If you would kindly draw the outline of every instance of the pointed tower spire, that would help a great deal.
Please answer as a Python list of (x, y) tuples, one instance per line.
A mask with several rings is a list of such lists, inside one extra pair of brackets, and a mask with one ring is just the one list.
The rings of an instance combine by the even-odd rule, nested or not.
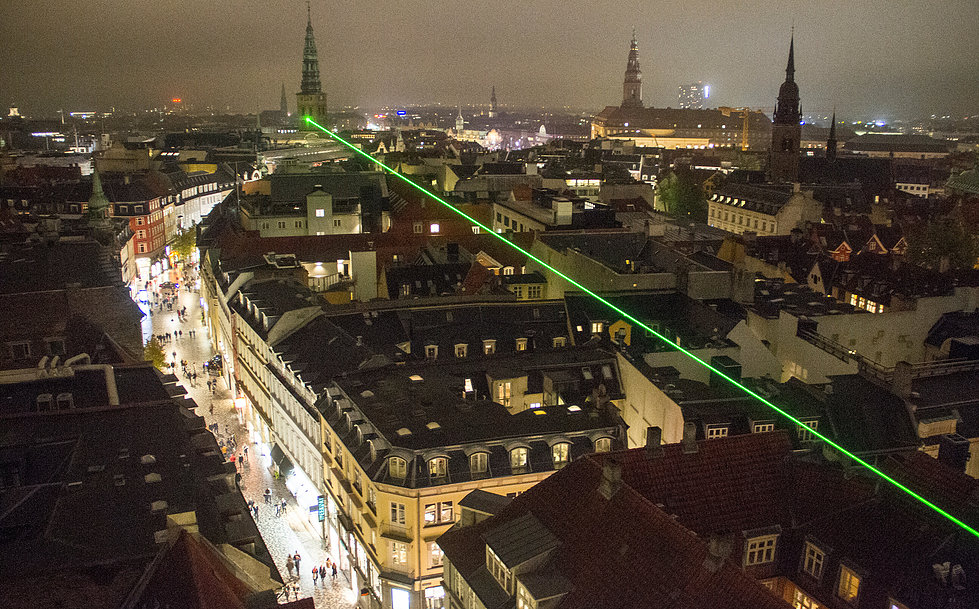
[(794, 65), (794, 31), (790, 40), (790, 47), (786, 70), (786, 80), (790, 81), (794, 81), (794, 74), (795, 70)]
[(834, 106), (831, 126), (827, 142), (826, 153), (826, 157), (829, 162), (833, 162), (836, 160), (837, 152), (836, 120), (835, 108)]
[(283, 121), (288, 114), (288, 104), (285, 86), (283, 82), (281, 89), (280, 107), (280, 111)]
[(92, 175), (92, 193), (88, 201), (88, 212), (89, 222), (96, 228), (104, 227), (108, 222), (109, 201), (103, 190), (99, 172), (95, 170)]
[(801, 112), (799, 88), (794, 79), (794, 30), (791, 38), (785, 81), (781, 84), (773, 117), (772, 141), (770, 149), (769, 176), (774, 182), (793, 182), (798, 179), (799, 161), (798, 157), (801, 140)]
[(642, 107), (642, 76), (639, 61), (638, 44), (636, 36), (635, 27), (633, 31), (623, 86), (623, 96), (622, 107)]
[(297, 112), (300, 118), (301, 125), (305, 128), (312, 129), (303, 119), (308, 116), (318, 123), (327, 127), (327, 97), (321, 88), (319, 65), (316, 45), (311, 20), (311, 8), (307, 0), (307, 23), (303, 55), (301, 89), (297, 96)]

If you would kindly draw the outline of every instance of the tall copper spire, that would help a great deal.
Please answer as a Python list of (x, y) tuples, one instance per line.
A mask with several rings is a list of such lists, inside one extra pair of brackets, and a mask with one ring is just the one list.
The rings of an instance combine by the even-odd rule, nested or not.
[(623, 96), (622, 107), (642, 107), (642, 77), (639, 62), (638, 44), (634, 28), (632, 37), (623, 86)]
[(785, 80), (780, 87), (773, 118), (772, 141), (770, 151), (769, 168), (771, 180), (778, 182), (795, 182), (799, 177), (799, 151), (801, 139), (801, 113), (799, 88), (794, 79), (794, 32), (791, 39)]
[(836, 123), (835, 108), (833, 109), (832, 121), (826, 148), (826, 158), (831, 162), (836, 161), (837, 151), (837, 146)]
[(321, 93), (321, 87), (317, 51), (311, 21), (311, 14), (309, 1), (307, 3), (307, 24), (304, 47), (302, 71), (301, 93), (308, 94)]

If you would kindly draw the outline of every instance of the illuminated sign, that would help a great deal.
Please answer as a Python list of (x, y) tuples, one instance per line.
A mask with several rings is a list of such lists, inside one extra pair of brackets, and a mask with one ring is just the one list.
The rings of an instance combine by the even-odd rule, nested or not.
[(178, 97), (174, 97), (176, 98), (172, 98), (171, 101), (173, 103), (181, 103), (182, 101), (182, 99)]
[(402, 110), (398, 110), (397, 113), (398, 116), (404, 116), (406, 115), (406, 111)]
[(705, 99), (709, 98), (710, 90), (710, 85), (705, 85), (704, 88), (704, 97)]
[(325, 520), (325, 500), (323, 495), (319, 495), (317, 501), (317, 510), (318, 519), (321, 523)]
[(30, 134), (34, 137), (51, 137), (62, 136), (62, 134), (55, 132), (34, 132)]

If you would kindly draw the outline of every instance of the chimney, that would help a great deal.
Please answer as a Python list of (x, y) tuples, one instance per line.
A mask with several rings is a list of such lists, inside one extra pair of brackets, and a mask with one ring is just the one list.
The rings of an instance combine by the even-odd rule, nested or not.
[(700, 450), (696, 439), (697, 431), (696, 423), (691, 422), (684, 423), (682, 442), (681, 440), (683, 454), (691, 454), (696, 453)]
[(892, 375), (891, 390), (892, 392), (902, 398), (906, 398), (911, 397), (913, 376), (913, 365), (905, 361), (898, 361), (895, 365)]
[(714, 573), (720, 568), (731, 553), (734, 545), (734, 541), (732, 535), (713, 535), (708, 541), (708, 552), (704, 562), (704, 568), (709, 572)]
[(662, 429), (657, 426), (651, 426), (647, 428), (645, 449), (646, 447), (646, 454), (648, 458), (657, 458), (663, 456), (662, 439)]
[(621, 487), (622, 483), (622, 475), (621, 466), (615, 459), (606, 459), (602, 465), (602, 476), (598, 491), (606, 500), (611, 500)]

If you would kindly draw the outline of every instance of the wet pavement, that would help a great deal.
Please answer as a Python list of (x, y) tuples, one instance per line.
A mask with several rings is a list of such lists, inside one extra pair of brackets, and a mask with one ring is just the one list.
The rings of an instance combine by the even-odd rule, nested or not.
[[(282, 479), (274, 479), (268, 466), (270, 462), (268, 455), (256, 454), (260, 449), (258, 444), (248, 443), (248, 458), (239, 468), (242, 478), (240, 486), (246, 501), (254, 501), (258, 506), (257, 525), (273, 559), (286, 582), (299, 588), (298, 598), (313, 597), (316, 608), (329, 609), (348, 609), (356, 604), (357, 596), (341, 569), (335, 580), (328, 574), (326, 582), (311, 579), (313, 565), (325, 564), (327, 558), (336, 558), (323, 549), (323, 543), (297, 505)], [(144, 334), (149, 335), (182, 332), (184, 337), (173, 339), (162, 346), (168, 362), (176, 361), (176, 374), (198, 406), (197, 413), (204, 417), (208, 426), (216, 422), (219, 426), (218, 439), (228, 443), (233, 436), (238, 443), (237, 450), (243, 452), (248, 435), (240, 415), (234, 407), (231, 391), (220, 377), (208, 377), (201, 366), (214, 355), (201, 318), (200, 300), (197, 292), (189, 292), (181, 286), (172, 312), (154, 308), (152, 316), (144, 319)], [(264, 490), (271, 489), (273, 502), (287, 501), (286, 511), (277, 517), (274, 505), (264, 503)], [(287, 557), (298, 552), (301, 558), (300, 568), (290, 574), (286, 565)], [(197, 370), (197, 381), (189, 380), (181, 371), (181, 359), (189, 362), (188, 370)], [(217, 380), (217, 389), (212, 392), (207, 387), (208, 378)], [(187, 307), (187, 315), (183, 318), (177, 315), (176, 309)], [(147, 305), (140, 303), (144, 311), (148, 310)], [(196, 336), (189, 337), (192, 329)], [(292, 593), (290, 601), (297, 597)]]

